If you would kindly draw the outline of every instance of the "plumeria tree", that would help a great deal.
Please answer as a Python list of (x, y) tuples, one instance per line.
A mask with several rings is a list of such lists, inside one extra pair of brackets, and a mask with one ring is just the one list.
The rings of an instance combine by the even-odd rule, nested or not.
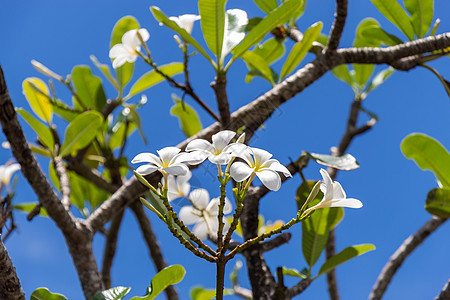
[[(349, 9), (348, 0), (336, 0), (334, 20), (328, 29), (320, 19), (309, 26), (300, 25), (304, 14), (308, 14), (306, 0), (254, 0), (253, 9), (234, 8), (225, 0), (199, 0), (197, 11), (175, 16), (169, 8), (149, 7), (148, 16), (152, 16), (159, 26), (144, 29), (136, 17), (127, 15), (119, 19), (112, 29), (107, 63), (91, 56), (91, 66), (77, 64), (67, 76), (37, 60), (30, 61), (41, 77), (28, 77), (23, 81), (22, 90), (30, 109), (16, 108), (7, 86), (8, 74), (0, 68), (0, 120), (7, 142), (4, 147), (10, 149), (17, 163), (11, 161), (0, 167), (1, 220), (3, 242), (17, 226), (13, 216), (24, 211), (29, 221), (44, 217), (51, 219), (63, 235), (85, 299), (123, 299), (131, 290), (110, 277), (125, 212), (129, 210), (133, 213), (157, 271), (143, 297), (137, 296), (131, 299), (153, 299), (162, 293), (169, 299), (222, 299), (228, 295), (245, 299), (290, 299), (302, 293), (325, 276), (330, 299), (341, 299), (335, 268), (375, 249), (370, 237), (350, 239), (357, 245), (337, 246), (335, 230), (344, 218), (344, 208), (352, 208), (356, 215), (367, 201), (354, 193), (351, 182), (345, 188), (353, 198), (348, 198), (341, 184), (335, 180), (339, 170), (351, 171), (361, 167), (354, 156), (346, 152), (355, 138), (371, 130), (379, 118), (363, 104), (370, 94), (396, 72), (422, 67), (432, 73), (450, 97), (449, 83), (430, 62), (446, 59), (450, 46), (450, 32), (441, 33), (432, 0), (371, 0), (373, 5), (387, 20), (363, 19), (358, 24), (352, 47), (340, 47)], [(318, 116), (304, 123), (309, 113), (299, 112), (296, 127), (285, 127), (283, 146), (289, 153), (283, 158), (270, 152), (272, 141), (261, 134), (269, 119), (289, 101), (323, 77), (328, 72), (351, 88), (353, 95), (345, 130), (337, 146), (330, 142), (331, 153), (315, 153), (312, 146), (291, 147), (297, 131), (315, 131), (314, 122), (322, 122), (331, 132), (336, 122)], [(419, 230), (406, 239), (389, 259), (368, 293), (370, 300), (381, 299), (398, 268), (415, 249), (450, 217), (450, 154), (438, 141), (424, 134), (410, 134), (400, 144), (405, 158), (414, 160), (418, 166), (435, 174), (437, 185), (426, 196), (425, 208), (432, 216)], [(174, 103), (169, 112), (179, 120), (179, 131), (186, 139), (157, 148), (157, 138), (164, 139), (165, 120), (153, 128), (144, 127), (145, 121), (162, 113), (157, 103), (147, 103), (155, 85), (169, 83)], [(13, 263), (14, 253), (8, 253), (2, 241), (0, 251), (0, 299), (26, 299)], [(214, 273), (200, 272), (194, 264), (167, 260), (167, 251), (158, 241), (167, 235), (192, 257), (214, 265)], [(189, 296), (175, 288), (188, 272), (198, 273), (200, 278), (215, 277), (215, 287), (193, 287)], [(243, 102), (234, 89), (236, 72), (249, 88), (256, 80), (264, 84), (265, 90), (257, 93), (256, 98)], [(281, 246), (294, 248), (303, 255), (304, 265), (298, 265), (288, 258), (274, 269), (268, 257), (280, 250)], [(20, 201), (11, 175), (20, 170), (37, 197), (37, 202)], [(271, 206), (283, 211), (283, 220), (267, 221), (261, 212), (262, 198), (282, 194)], [(67, 299), (43, 287), (36, 287), (30, 299)], [(177, 48), (178, 61), (160, 63), (158, 48)], [(197, 83), (209, 75), (214, 100), (198, 90)], [(173, 36), (175, 43), (163, 44), (153, 40), (154, 33), (163, 30)], [(450, 299), (449, 281), (440, 283), (441, 289), (435, 291), (436, 299)], [(98, 235), (105, 236), (102, 258), (94, 254), (93, 242)], [(140, 151), (128, 146), (136, 137), (139, 132), (140, 143), (151, 150)], [(32, 136), (26, 138), (22, 129), (24, 124), (32, 129)], [(300, 236), (301, 244), (287, 244), (294, 235)], [(166, 230), (155, 234), (153, 227), (156, 222)], [(326, 102), (316, 101), (321, 110), (326, 110)], [(324, 133), (316, 132), (313, 139), (321, 139)], [(60, 87), (70, 96), (60, 97)], [(370, 183), (362, 183), (367, 190), (373, 189)], [(248, 281), (242, 278), (245, 265)], [(284, 182), (293, 183), (288, 192)], [(171, 98), (165, 94), (157, 94), (158, 98)], [(342, 277), (342, 285), (352, 285)], [(212, 123), (204, 128), (205, 119)]]

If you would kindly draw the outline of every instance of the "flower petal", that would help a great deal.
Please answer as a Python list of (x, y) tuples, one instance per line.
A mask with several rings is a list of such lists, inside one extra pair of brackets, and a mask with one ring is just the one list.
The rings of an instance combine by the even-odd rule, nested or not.
[(203, 139), (196, 139), (192, 141), (188, 143), (188, 144), (185, 151), (188, 152), (196, 150), (200, 150), (207, 151), (213, 153), (215, 150), (212, 144), (207, 141)]
[[(283, 173), (284, 176), (288, 177), (292, 177), (292, 175), (288, 169), (284, 166), (285, 165), (280, 164), (276, 159), (275, 162), (271, 163), (269, 168), (275, 171)], [(271, 161), (270, 159), (269, 161)]]
[(192, 14), (183, 14), (185, 15), (181, 15), (178, 17), (171, 17), (168, 19), (175, 21), (179, 27), (183, 28), (184, 29), (190, 34), (192, 31), (193, 26), (195, 21), (200, 19), (200, 16)]
[(221, 153), (218, 155), (209, 155), (208, 157), (209, 161), (215, 164), (217, 164), (224, 165), (229, 163), (232, 157), (229, 153)]
[(122, 65), (126, 63), (127, 59), (127, 57), (125, 56), (120, 56), (116, 58), (115, 58), (112, 65), (113, 65), (113, 68), (116, 69), (122, 66)]
[(323, 180), (320, 186), (320, 190), (324, 193), (325, 196), (327, 196), (328, 191), (332, 191), (333, 187), (332, 180), (327, 171), (323, 169), (320, 169), (320, 172), (322, 176)]
[(255, 164), (256, 165), (262, 165), (268, 160), (272, 157), (272, 154), (267, 151), (262, 149), (256, 148), (251, 147), (251, 150), (253, 153)]
[(185, 175), (189, 170), (189, 168), (185, 165), (181, 163), (177, 164), (172, 164), (172, 165), (162, 169), (168, 173), (168, 174), (176, 176), (183, 175)]
[(160, 169), (160, 167), (158, 167), (151, 165), (142, 165), (136, 169), (136, 172), (141, 175), (148, 175)]
[(20, 164), (16, 163), (6, 166), (0, 166), (0, 167), (2, 170), (0, 172), (0, 181), (6, 184), (9, 184), (9, 182), (14, 172), (15, 172), (21, 169), (21, 168)]
[(246, 161), (249, 165), (253, 166), (253, 161), (254, 161), (251, 155), (251, 152), (250, 147), (244, 144), (238, 143), (232, 143), (224, 148), (222, 152), (230, 153), (233, 157), (237, 157), (241, 158)]
[(241, 182), (249, 177), (254, 171), (254, 169), (249, 167), (248, 165), (242, 162), (234, 162), (231, 166), (230, 170), (230, 174), (233, 179), (238, 182)]
[(110, 49), (109, 53), (109, 57), (112, 58), (116, 58), (122, 56), (126, 56), (130, 55), (130, 53), (128, 49), (122, 44), (116, 44)]
[(158, 155), (159, 155), (163, 165), (168, 165), (171, 161), (171, 160), (182, 150), (176, 147), (166, 147), (162, 149), (157, 151)]
[(206, 209), (208, 205), (210, 198), (208, 191), (205, 189), (200, 188), (200, 189), (193, 190), (189, 195), (189, 199), (191, 202), (197, 209), (202, 210)]
[(149, 32), (146, 30), (148, 29), (142, 28), (138, 30), (139, 34), (141, 35), (142, 39), (144, 42), (148, 40), (150, 36)]
[(201, 240), (205, 240), (207, 238), (208, 232), (208, 228), (204, 220), (202, 220), (195, 225), (193, 229), (193, 233)]
[(157, 166), (163, 166), (159, 157), (152, 153), (141, 153), (137, 155), (132, 159), (131, 163), (135, 164), (137, 163), (141, 163), (143, 162), (153, 164)]
[(201, 213), (193, 207), (191, 206), (185, 206), (183, 207), (182, 207), (179, 213), (179, 218), (187, 225), (195, 224), (195, 223), (203, 221), (203, 219), (199, 214)]
[(256, 174), (261, 181), (265, 186), (271, 190), (275, 191), (279, 190), (279, 189), (281, 185), (281, 181), (280, 177), (277, 172), (274, 171), (269, 169), (264, 169), (264, 170), (257, 172), (256, 173)]
[(228, 130), (224, 130), (217, 133), (212, 136), (212, 143), (217, 152), (222, 152), (225, 147), (230, 143), (231, 139), (235, 136), (235, 132)]
[(346, 194), (342, 187), (340, 183), (335, 181), (334, 183), (333, 181), (333, 191), (332, 198), (335, 199), (346, 199)]
[[(220, 197), (216, 197), (218, 198), (213, 198), (209, 203), (206, 209), (206, 210), (210, 216), (217, 216), (218, 214), (218, 210), (220, 199)], [(231, 211), (232, 213), (232, 205), (230, 201), (226, 196), (225, 198), (225, 203), (223, 211), (224, 214), (229, 214)]]

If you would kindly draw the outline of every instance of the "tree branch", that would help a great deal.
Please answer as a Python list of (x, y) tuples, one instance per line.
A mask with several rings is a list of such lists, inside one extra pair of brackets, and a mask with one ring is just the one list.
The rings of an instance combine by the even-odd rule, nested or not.
[(219, 111), (220, 117), (220, 121), (223, 129), (227, 129), (230, 124), (230, 114), (228, 98), (226, 90), (226, 85), (227, 81), (225, 75), (217, 75), (215, 81), (211, 83), (211, 87), (212, 87), (215, 93)]
[(60, 157), (55, 157), (53, 163), (54, 161), (54, 164), (55, 170), (60, 182), (61, 197), (61, 201), (66, 210), (69, 211), (71, 206), (70, 193), (71, 193), (70, 184), (66, 169), (63, 164)]
[(348, 4), (348, 0), (337, 0), (336, 2), (337, 6), (334, 21), (329, 35), (328, 46), (325, 51), (325, 56), (337, 49), (340, 41), (345, 24), (347, 16)]
[(450, 280), (448, 280), (447, 283), (446, 283), (438, 296), (433, 299), (435, 300), (446, 300), (450, 299)]
[(14, 266), (6, 249), (0, 237), (0, 299), (17, 300), (25, 300), (25, 294), (22, 288)]
[(407, 238), (400, 246), (391, 257), (380, 273), (374, 286), (369, 296), (368, 300), (377, 300), (381, 299), (394, 275), (398, 269), (409, 255), (432, 233), (448, 219), (433, 217), (428, 221), (415, 233)]

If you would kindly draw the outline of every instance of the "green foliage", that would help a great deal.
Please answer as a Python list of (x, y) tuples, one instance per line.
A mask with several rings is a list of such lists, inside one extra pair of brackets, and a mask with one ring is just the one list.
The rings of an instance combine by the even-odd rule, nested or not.
[(170, 285), (178, 284), (184, 277), (185, 273), (185, 269), (180, 265), (173, 265), (163, 269), (159, 272), (152, 278), (151, 285), (148, 287), (146, 295), (142, 297), (134, 297), (130, 300), (150, 300), (154, 299), (166, 288)]
[(188, 137), (192, 136), (200, 131), (201, 131), (202, 127), (201, 123), (196, 111), (190, 106), (175, 95), (173, 93), (172, 97), (175, 103), (172, 107), (170, 111), (171, 115), (176, 116), (179, 120), (180, 126), (184, 134)]
[(297, 67), (306, 55), (310, 49), (312, 45), (312, 43), (316, 40), (320, 33), (322, 28), (323, 24), (322, 22), (318, 22), (311, 25), (305, 32), (301, 41), (295, 44), (288, 56), (282, 68), (281, 73), (279, 78), (280, 82)]
[(370, 84), (367, 88), (365, 92), (365, 94), (367, 94), (372, 91), (383, 83), (384, 83), (385, 80), (394, 73), (394, 68), (390, 67), (389, 67), (385, 69), (376, 74)]
[(47, 288), (38, 288), (31, 294), (30, 299), (31, 300), (66, 300), (68, 299), (64, 296), (60, 294), (55, 293), (51, 293)]
[(283, 275), (304, 279), (308, 278), (308, 271), (306, 268), (301, 271), (297, 271), (299, 270), (293, 268), (289, 268), (283, 267), (282, 270), (283, 271)]
[(410, 41), (414, 40), (414, 29), (410, 21), (409, 17), (405, 11), (397, 1), (398, 0), (370, 0), (382, 14), (390, 21), (395, 25), (407, 36)]
[(258, 75), (268, 81), (274, 86), (276, 82), (276, 72), (275, 75), (273, 71), (270, 67), (268, 62), (262, 57), (254, 52), (250, 51), (246, 51), (242, 56), (242, 58), (247, 64), (252, 73), (250, 80), (253, 75), (253, 74)]
[(346, 170), (347, 171), (356, 169), (360, 167), (359, 163), (356, 160), (351, 154), (347, 154), (338, 157), (329, 155), (313, 153), (306, 152), (307, 155), (312, 159), (318, 163), (326, 166), (331, 167), (342, 170)]
[(361, 255), (369, 251), (375, 250), (375, 246), (371, 244), (363, 244), (361, 245), (357, 245), (345, 248), (342, 251), (330, 258), (322, 265), (316, 278), (324, 274), (329, 272), (338, 266), (353, 258)]
[[(140, 77), (133, 85), (130, 90), (129, 94), (123, 99), (128, 99), (135, 95), (140, 93), (153, 86), (165, 80), (165, 77), (160, 74), (154, 70), (151, 70)], [(164, 74), (170, 77), (183, 72), (184, 68), (183, 63), (172, 63), (165, 65), (159, 67), (159, 70)]]
[(45, 145), (50, 151), (54, 151), (54, 146), (55, 144), (53, 135), (50, 129), (48, 128), (38, 120), (25, 110), (21, 108), (17, 108), (16, 111), (30, 126), (35, 132), (38, 136), (43, 145)]
[(239, 45), (236, 46), (232, 51), (233, 57), (226, 67), (226, 70), (234, 60), (241, 56), (250, 48), (257, 43), (263, 39), (266, 34), (278, 26), (287, 22), (288, 22), (296, 8), (302, 3), (302, 0), (287, 0), (279, 7), (272, 11), (255, 26), (251, 29)]
[(80, 99), (85, 107), (94, 109), (100, 112), (106, 104), (106, 96), (102, 84), (101, 79), (98, 77), (93, 75), (89, 67), (84, 65), (80, 65), (74, 67), (72, 71), (72, 80), (77, 94)]
[(110, 289), (98, 293), (89, 299), (90, 300), (118, 300), (122, 299), (128, 294), (131, 289), (132, 288), (127, 287), (123, 287), (119, 286), (119, 287), (110, 288)]
[(150, 9), (155, 19), (169, 28), (173, 30), (180, 35), (183, 40), (188, 43), (195, 47), (196, 50), (200, 52), (215, 68), (215, 64), (202, 46), (189, 34), (184, 29), (180, 28), (176, 22), (171, 20), (156, 6), (152, 6)]
[(31, 77), (25, 79), (22, 84), (23, 92), (31, 108), (36, 115), (42, 120), (48, 123), (50, 123), (52, 119), (53, 108), (50, 101), (50, 97), (48, 88), (46, 84), (40, 79), (35, 77)]
[[(134, 29), (138, 29), (140, 27), (138, 21), (132, 16), (126, 16), (117, 21), (112, 31), (111, 37), (110, 48), (119, 43), (121, 43), (122, 36), (127, 32)], [(134, 63), (126, 62), (124, 65), (116, 69), (116, 73), (119, 85), (121, 90), (130, 80), (132, 76), (134, 68)]]
[(120, 89), (116, 80), (112, 75), (111, 73), (108, 65), (100, 63), (97, 58), (93, 55), (91, 55), (90, 58), (91, 60), (94, 64), (102, 73), (115, 88), (117, 90), (119, 90)]
[(409, 159), (413, 159), (420, 168), (424, 170), (429, 170), (433, 172), (437, 178), (445, 188), (450, 188), (450, 153), (436, 140), (424, 134), (415, 133), (406, 137), (401, 144), (401, 149), (405, 157)]
[(438, 216), (442, 218), (450, 218), (450, 188), (437, 188), (430, 191), (427, 196), (425, 208), (428, 212), (434, 215)]
[(254, 0), (255, 4), (264, 12), (266, 13), (270, 13), (273, 10), (278, 7), (278, 5), (277, 0)]
[(411, 15), (410, 20), (413, 27), (415, 33), (418, 38), (422, 38), (428, 31), (430, 29), (433, 17), (434, 5), (434, 0), (404, 0), (405, 7)]
[(354, 86), (356, 89), (356, 80), (352, 74), (349, 70), (347, 65), (340, 65), (332, 69), (332, 73), (339, 79), (345, 82), (350, 86), (353, 88)]
[[(39, 203), (35, 203), (31, 202), (29, 203), (20, 203), (12, 205), (12, 209), (25, 213), (29, 214), (38, 204)], [(42, 207), (41, 206), (39, 215), (43, 217), (48, 217), (48, 214), (44, 207)]]
[[(359, 24), (356, 31), (356, 36), (354, 42), (354, 47), (376, 47), (380, 46), (380, 42), (377, 40), (368, 39), (367, 37), (363, 35), (364, 30), (368, 28), (372, 28), (378, 24), (376, 20), (369, 18), (367, 18), (362, 21)], [(355, 79), (359, 90), (362, 90), (366, 84), (368, 80), (372, 74), (375, 66), (371, 64), (352, 64), (355, 72)]]
[(222, 60), (221, 59), (225, 27), (224, 29), (225, 21), (225, 8), (226, 0), (198, 0), (199, 13), (201, 18), (201, 24), (203, 35), (208, 46), (211, 51), (218, 57), (218, 61)]
[(81, 114), (74, 119), (67, 127), (65, 133), (64, 142), (61, 147), (59, 155), (63, 157), (64, 156), (70, 154), (75, 151), (83, 148), (87, 146), (95, 137), (103, 122), (103, 118), (101, 114), (97, 112), (93, 111), (88, 111), (82, 114)]
[[(210, 300), (215, 299), (216, 294), (216, 290), (214, 289), (205, 289), (202, 287), (193, 287), (191, 291), (190, 296), (191, 300)], [(229, 289), (224, 289), (223, 294), (226, 295), (232, 295), (234, 294), (233, 290)]]

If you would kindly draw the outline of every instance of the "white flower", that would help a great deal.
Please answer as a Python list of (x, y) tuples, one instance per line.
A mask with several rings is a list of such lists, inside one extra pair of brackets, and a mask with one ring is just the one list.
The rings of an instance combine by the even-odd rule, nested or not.
[(5, 165), (1, 165), (0, 168), (0, 182), (6, 185), (8, 185), (13, 174), (15, 172), (21, 169), (20, 165), (16, 163), (15, 164)]
[[(192, 232), (200, 239), (206, 239), (209, 233), (215, 235), (217, 234), (218, 226), (218, 209), (220, 198), (215, 198), (209, 201), (210, 197), (208, 191), (204, 189), (197, 189), (190, 192), (189, 199), (194, 206), (185, 206), (181, 208), (179, 215), (180, 219), (187, 225), (195, 224)], [(229, 214), (232, 210), (231, 202), (225, 197), (225, 204), (223, 212), (225, 214)], [(224, 232), (229, 227), (224, 221)]]
[(346, 198), (346, 194), (339, 182), (333, 182), (326, 170), (322, 169), (321, 168), (320, 172), (323, 178), (323, 181), (320, 186), (320, 190), (324, 193), (323, 199), (316, 205), (306, 210), (305, 210), (304, 214), (316, 209), (328, 207), (339, 207), (360, 208), (363, 206), (362, 202), (359, 200), (351, 198)]
[(127, 32), (122, 36), (122, 43), (114, 45), (109, 52), (109, 58), (114, 59), (113, 64), (113, 68), (115, 69), (121, 66), (126, 62), (132, 63), (135, 62), (138, 56), (138, 52), (140, 52), (141, 41), (138, 36), (138, 32), (144, 42), (148, 40), (150, 36), (148, 31), (143, 28), (138, 30), (134, 29)]
[[(192, 141), (187, 145), (186, 150), (188, 152), (190, 152), (198, 159), (189, 163), (194, 164), (201, 164), (207, 157), (212, 163), (220, 165), (228, 164), (231, 160), (233, 156), (237, 156), (232, 154), (238, 152), (236, 148), (242, 147), (246, 148), (248, 147), (242, 144), (238, 144), (234, 143), (229, 145), (230, 141), (232, 140), (235, 135), (235, 132), (229, 130), (225, 130), (217, 133), (212, 136), (212, 144), (204, 139), (196, 139)], [(242, 135), (238, 138), (238, 142), (242, 142)]]
[(157, 151), (159, 157), (154, 154), (150, 153), (141, 153), (134, 157), (131, 163), (140, 163), (144, 162), (148, 163), (137, 168), (136, 172), (142, 175), (147, 175), (152, 173), (158, 170), (164, 175), (173, 175), (177, 176), (181, 175), (185, 175), (189, 172), (189, 168), (183, 163), (189, 160), (189, 154), (185, 153), (178, 153), (182, 150), (176, 147), (167, 147)]
[(231, 165), (230, 172), (231, 177), (237, 182), (241, 182), (249, 178), (253, 180), (254, 176), (257, 176), (265, 186), (271, 190), (278, 191), (281, 185), (281, 178), (277, 172), (282, 172), (285, 176), (290, 177), (292, 176), (288, 169), (275, 159), (271, 159), (272, 154), (264, 150), (256, 148), (248, 147), (248, 151), (242, 151), (239, 156), (246, 162), (236, 162)]
[(190, 34), (192, 32), (193, 26), (195, 21), (200, 20), (200, 16), (192, 14), (185, 14), (177, 17), (169, 17), (169, 19), (177, 23), (178, 26), (183, 29), (187, 31), (186, 32)]
[(167, 196), (169, 202), (181, 197), (187, 197), (189, 193), (190, 189), (189, 179), (191, 178), (192, 174), (189, 170), (185, 175), (181, 175), (176, 177), (172, 175), (168, 176), (168, 186), (167, 184), (168, 189)]

